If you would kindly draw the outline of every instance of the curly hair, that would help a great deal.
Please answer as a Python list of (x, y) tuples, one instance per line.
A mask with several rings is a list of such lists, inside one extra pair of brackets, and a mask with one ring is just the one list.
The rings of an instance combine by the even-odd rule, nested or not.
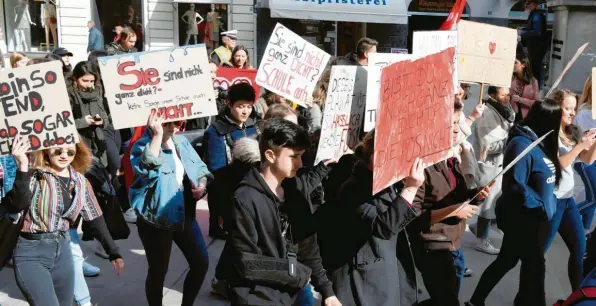
[[(76, 153), (73, 160), (70, 165), (78, 172), (83, 174), (91, 167), (92, 161), (92, 155), (91, 151), (87, 145), (83, 141), (79, 141), (75, 146)], [(49, 149), (45, 149), (33, 153), (34, 161), (34, 168), (41, 169), (45, 169), (50, 168)], [(78, 139), (81, 139), (80, 135)]]

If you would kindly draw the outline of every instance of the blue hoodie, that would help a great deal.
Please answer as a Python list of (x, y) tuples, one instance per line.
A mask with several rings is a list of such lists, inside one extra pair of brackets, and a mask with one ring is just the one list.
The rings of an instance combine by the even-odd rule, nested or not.
[[(498, 199), (496, 208), (498, 217), (500, 215), (505, 218), (512, 217), (515, 212), (520, 213), (532, 209), (538, 208), (542, 210), (549, 221), (551, 219), (556, 209), (556, 199), (554, 194), (556, 178), (555, 173), (555, 167), (552, 161), (547, 157), (542, 148), (543, 143), (534, 148), (517, 163), (511, 170), (504, 174), (502, 187), (502, 196)], [(509, 140), (504, 153), (504, 165), (509, 164), (513, 160), (534, 141), (538, 138), (534, 132), (529, 128), (524, 126), (515, 125), (509, 132)]]

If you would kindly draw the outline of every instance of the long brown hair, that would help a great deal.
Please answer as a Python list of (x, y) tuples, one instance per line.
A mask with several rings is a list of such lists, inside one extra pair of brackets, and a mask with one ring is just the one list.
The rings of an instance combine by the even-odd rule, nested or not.
[(354, 154), (368, 164), (370, 163), (371, 158), (374, 153), (375, 133), (375, 128), (365, 135), (361, 142), (356, 146), (354, 150)]
[(251, 69), (252, 67), (250, 63), (250, 56), (248, 50), (242, 45), (238, 45), (233, 49), (231, 57), (232, 64), (236, 69), (236, 65), (234, 61), (234, 56), (237, 52), (242, 51), (244, 51), (245, 52), (247, 57), (245, 62), (241, 69)]
[[(523, 65), (523, 69), (522, 78), (520, 79), (524, 84), (528, 85), (532, 83), (534, 77), (532, 73), (532, 69), (531, 64), (528, 57), (527, 56), (518, 54), (515, 58)], [(517, 77), (517, 76), (514, 72), (514, 76)]]
[(592, 75), (590, 75), (586, 81), (583, 88), (582, 94), (579, 100), (578, 101), (578, 109), (586, 109), (591, 110), (592, 108), (592, 89), (593, 91), (592, 84)]
[[(78, 172), (83, 174), (91, 167), (92, 159), (92, 154), (90, 150), (86, 144), (81, 140), (75, 145), (76, 153), (72, 162), (70, 165)], [(49, 148), (44, 150), (36, 151), (34, 154), (34, 168), (39, 169), (47, 169), (51, 167), (49, 157)]]
[(10, 57), (10, 62), (11, 68), (17, 68), (16, 65), (22, 59), (27, 57), (24, 53), (20, 52), (13, 52)]

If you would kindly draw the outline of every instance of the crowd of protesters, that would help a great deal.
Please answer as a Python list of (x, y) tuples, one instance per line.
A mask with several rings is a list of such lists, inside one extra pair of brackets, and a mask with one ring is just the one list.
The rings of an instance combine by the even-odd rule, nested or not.
[[(22, 138), (15, 139), (11, 156), (0, 157), (3, 180), (1, 205), (11, 213), (23, 213), (24, 224), (12, 258), (17, 284), (30, 305), (90, 305), (91, 298), (84, 277), (99, 274), (99, 269), (84, 262), (77, 229), (82, 220), (83, 240), (98, 240), (98, 254), (111, 261), (119, 274), (125, 265), (115, 240), (126, 239), (130, 232), (127, 223), (135, 223), (149, 263), (144, 291), (149, 305), (162, 305), (164, 280), (167, 273), (173, 242), (178, 246), (190, 266), (184, 282), (182, 305), (193, 305), (206, 276), (209, 264), (207, 248), (196, 219), (196, 202), (209, 195), (209, 236), (226, 241), (211, 284), (213, 293), (226, 297), (234, 305), (314, 305), (313, 289), (321, 294), (324, 305), (460, 305), (462, 278), (468, 273), (461, 242), (470, 218), (479, 213), (478, 222), (468, 226), (477, 239), (476, 250), (497, 256), (484, 272), (467, 306), (481, 306), (502, 277), (521, 260), (520, 286), (514, 305), (545, 305), (545, 254), (558, 231), (570, 251), (568, 274), (572, 290), (580, 289), (582, 281), (596, 263), (593, 243), (587, 242), (595, 209), (593, 188), (596, 181), (596, 123), (591, 116), (591, 77), (579, 95), (561, 88), (550, 98), (540, 99), (533, 61), (521, 52), (514, 61), (511, 88), (489, 86), (488, 96), (467, 118), (463, 112), (468, 86), (462, 83), (453, 104), (453, 144), (449, 159), (427, 166), (415, 159), (407, 178), (374, 195), (372, 189), (376, 130), (361, 134), (360, 143), (340, 159), (314, 163), (321, 128), (331, 65), (368, 65), (368, 56), (376, 51), (377, 42), (367, 37), (360, 40), (354, 52), (331, 61), (313, 93), (313, 104), (305, 108), (272, 92), (256, 93), (250, 83), (238, 83), (226, 89), (215, 88), (219, 113), (214, 117), (164, 123), (164, 118), (155, 112), (148, 117), (146, 126), (121, 130), (114, 130), (97, 61), (102, 56), (135, 52), (136, 33), (125, 27), (105, 51), (91, 51), (89, 60), (70, 66), (71, 53), (60, 47), (44, 58), (29, 59), (18, 52), (10, 57), (11, 68), (55, 60), (61, 61), (80, 143), (26, 154), (30, 145)], [(210, 55), (212, 77), (218, 68), (251, 69), (248, 50), (235, 44), (235, 32), (224, 33), (224, 45)], [(189, 129), (205, 129), (201, 150), (196, 150), (180, 132)], [(545, 139), (501, 177), (492, 179), (535, 140), (546, 135)], [(574, 170), (586, 185), (586, 201), (578, 204), (573, 200)], [(503, 242), (500, 250), (490, 242), (490, 229), (503, 231)], [(415, 270), (419, 271), (430, 299), (420, 300)]]

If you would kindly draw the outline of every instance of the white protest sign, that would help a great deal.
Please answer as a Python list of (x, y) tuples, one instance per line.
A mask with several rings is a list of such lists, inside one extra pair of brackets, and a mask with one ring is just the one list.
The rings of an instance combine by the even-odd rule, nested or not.
[(595, 67), (593, 68), (592, 69), (591, 79), (592, 83), (591, 85), (592, 91), (592, 97), (591, 95), (592, 103), (592, 115), (593, 119), (596, 119), (596, 107), (593, 105), (596, 104), (596, 67)]
[(99, 59), (99, 64), (114, 127), (120, 129), (146, 125), (147, 120), (151, 112), (156, 110), (166, 116), (166, 122), (176, 121), (208, 116), (217, 115), (217, 109), (210, 71), (205, 45), (196, 45), (170, 49), (112, 56)]
[(364, 114), (367, 80), (367, 72), (365, 67), (359, 66), (341, 66), (337, 65), (332, 67), (327, 94), (321, 132), (315, 164), (327, 159), (336, 159), (346, 154), (352, 153), (352, 149), (358, 144), (361, 127)]
[(472, 82), (483, 83), (503, 87), (510, 87), (515, 59), (517, 43), (517, 33), (515, 29), (506, 28), (482, 23), (460, 20), (458, 24), (458, 40), (457, 49), (459, 82)]
[(367, 94), (366, 99), (366, 106), (364, 116), (365, 123), (364, 124), (364, 131), (368, 132), (375, 128), (375, 124), (377, 116), (376, 110), (379, 103), (380, 90), (381, 86), (380, 82), (381, 80), (381, 70), (385, 67), (402, 60), (413, 59), (412, 54), (401, 54), (379, 53), (373, 53), (369, 55), (368, 62)]
[(258, 70), (256, 78), (257, 84), (283, 97), (303, 106), (308, 106), (312, 100), (312, 94), (318, 81), (322, 74), (331, 56), (305, 40), (291, 31), (281, 24), (278, 23), (273, 31)]
[(457, 48), (458, 38), (457, 31), (421, 31), (413, 33), (413, 49), (412, 53), (418, 56), (426, 56), (432, 54), (437, 53), (450, 47), (455, 47), (456, 53), (454, 60), (454, 67), (453, 80), (455, 93), (459, 90), (459, 84), (457, 64)]
[(13, 139), (17, 134), (28, 137), (32, 151), (42, 150), (50, 147), (75, 144), (79, 140), (62, 71), (62, 63), (59, 60), (0, 72), (0, 98), (2, 107), (0, 111), (0, 155), (6, 155), (10, 154)]

